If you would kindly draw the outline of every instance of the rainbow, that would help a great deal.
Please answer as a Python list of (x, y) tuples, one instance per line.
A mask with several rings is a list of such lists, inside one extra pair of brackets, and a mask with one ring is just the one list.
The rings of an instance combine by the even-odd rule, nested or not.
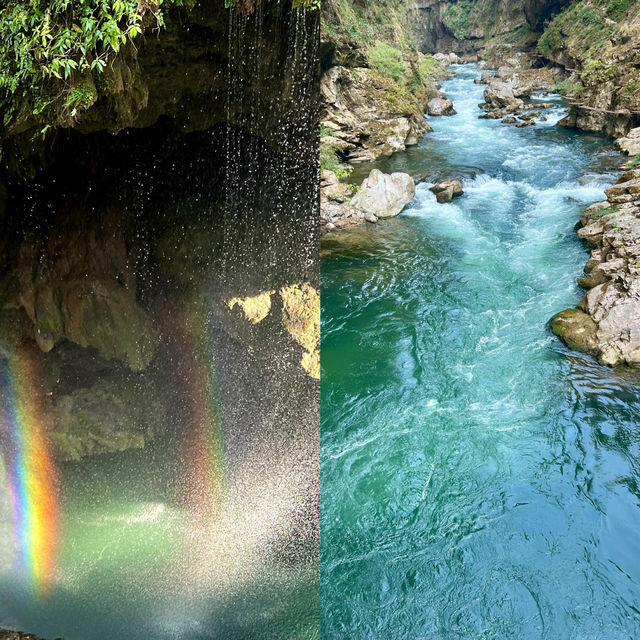
[(181, 423), (186, 432), (184, 458), (189, 463), (185, 470), (186, 505), (196, 519), (204, 525), (212, 523), (221, 510), (226, 494), (226, 462), (224, 449), (218, 378), (212, 342), (209, 332), (206, 311), (197, 304), (187, 302), (179, 316), (176, 338), (176, 378), (180, 384)]
[(37, 384), (37, 352), (24, 347), (8, 359), (0, 362), (0, 450), (4, 457), (13, 517), (12, 521), (17, 563), (38, 596), (50, 592), (56, 566), (57, 532), (57, 480), (56, 471), (50, 452), (45, 431), (46, 417), (42, 400), (42, 391)]

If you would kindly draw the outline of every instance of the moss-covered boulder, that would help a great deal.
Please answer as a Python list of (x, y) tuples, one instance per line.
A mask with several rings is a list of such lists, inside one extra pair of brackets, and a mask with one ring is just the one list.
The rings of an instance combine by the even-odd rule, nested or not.
[(592, 355), (598, 355), (599, 350), (596, 335), (598, 327), (590, 315), (578, 309), (568, 309), (559, 313), (552, 318), (550, 322), (551, 330), (571, 349)]

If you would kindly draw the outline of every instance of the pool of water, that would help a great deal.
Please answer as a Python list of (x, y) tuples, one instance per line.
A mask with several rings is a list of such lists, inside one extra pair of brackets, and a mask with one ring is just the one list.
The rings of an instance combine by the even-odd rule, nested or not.
[(268, 550), (280, 529), (287, 530), (286, 517), (288, 494), (281, 488), (288, 482), (295, 487), (295, 478), (284, 477), (276, 467), (264, 478), (257, 469), (237, 470), (239, 476), (217, 518), (204, 524), (180, 498), (180, 478), (185, 464), (179, 441), (160, 440), (138, 451), (102, 456), (64, 465), (60, 470), (59, 523), (59, 548), (53, 585), (48, 593), (37, 593), (20, 566), (16, 567), (10, 534), (4, 525), (11, 517), (3, 513), (0, 546), (0, 627), (22, 629), (50, 638), (64, 636), (65, 640), (193, 640), (258, 638), (295, 640), (318, 637), (317, 607), (318, 603), (317, 565), (313, 563), (283, 563)]
[(583, 207), (604, 197), (603, 189), (614, 180), (617, 158), (606, 140), (555, 126), (564, 111), (560, 101), (536, 127), (522, 129), (479, 118), (483, 87), (472, 83), (480, 70), (466, 65), (443, 87), (458, 112), (454, 117), (430, 119), (435, 131), (410, 151), (376, 163), (379, 168), (427, 175), (427, 180), (463, 176), (466, 194), (450, 204), (438, 205), (426, 182), (418, 185), (415, 199), (400, 217), (388, 222), (328, 236), (323, 243), (322, 396), (322, 619), (325, 638), (534, 639), (640, 638), (640, 408), (639, 379), (633, 372), (614, 372), (564, 348), (546, 327), (550, 316), (577, 303), (582, 294), (575, 284), (588, 255), (572, 230)]

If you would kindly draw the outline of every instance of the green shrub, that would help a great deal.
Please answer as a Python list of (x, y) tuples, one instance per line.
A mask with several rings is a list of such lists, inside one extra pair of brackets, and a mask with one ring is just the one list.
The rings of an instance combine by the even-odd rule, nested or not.
[(395, 47), (379, 42), (374, 47), (369, 50), (369, 56), (372, 66), (385, 75), (399, 82), (404, 76), (407, 66), (403, 58), (402, 52)]
[(621, 19), (625, 14), (629, 8), (634, 2), (634, 0), (607, 0), (606, 7), (606, 12), (607, 16), (616, 21)]
[(79, 108), (88, 103), (86, 91), (82, 97), (77, 93), (71, 97), (74, 85), (71, 78), (77, 75), (102, 73), (113, 55), (117, 54), (123, 45), (137, 38), (143, 31), (143, 18), (147, 13), (153, 16), (158, 27), (164, 26), (163, 5), (182, 5), (184, 0), (157, 0), (153, 2), (141, 2), (134, 0), (5, 0), (0, 11), (0, 105), (5, 113), (5, 125), (16, 97), (29, 96), (43, 114), (44, 99), (38, 99), (38, 95), (56, 95), (62, 105)]
[(538, 50), (541, 54), (546, 56), (560, 48), (562, 44), (562, 34), (559, 28), (555, 27), (546, 30), (540, 38), (537, 45)]
[(577, 93), (583, 89), (583, 85), (577, 82), (572, 78), (567, 78), (567, 79), (557, 82), (555, 86), (554, 91), (564, 96), (567, 96), (572, 94)]
[(471, 13), (474, 7), (474, 2), (471, 0), (462, 0), (448, 5), (443, 16), (443, 22), (447, 28), (451, 31), (458, 40), (467, 38), (471, 20)]
[(600, 60), (590, 58), (584, 61), (581, 77), (582, 82), (585, 86), (590, 87), (599, 85), (609, 80), (613, 77), (613, 69)]

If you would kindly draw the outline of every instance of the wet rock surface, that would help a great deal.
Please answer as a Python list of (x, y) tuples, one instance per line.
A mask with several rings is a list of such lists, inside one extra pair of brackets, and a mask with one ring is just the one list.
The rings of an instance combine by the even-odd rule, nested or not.
[(463, 186), (461, 180), (449, 180), (437, 184), (429, 189), (436, 195), (437, 203), (448, 203), (452, 201), (454, 197), (462, 196), (463, 192)]
[(578, 234), (592, 249), (590, 257), (585, 268), (585, 277), (580, 279), (579, 284), (588, 290), (576, 309), (565, 310), (552, 319), (551, 328), (570, 348), (585, 352), (596, 356), (601, 364), (612, 366), (623, 365), (640, 366), (640, 196), (640, 169), (631, 168), (621, 176), (616, 184), (606, 190), (608, 200), (590, 206), (583, 213)]

